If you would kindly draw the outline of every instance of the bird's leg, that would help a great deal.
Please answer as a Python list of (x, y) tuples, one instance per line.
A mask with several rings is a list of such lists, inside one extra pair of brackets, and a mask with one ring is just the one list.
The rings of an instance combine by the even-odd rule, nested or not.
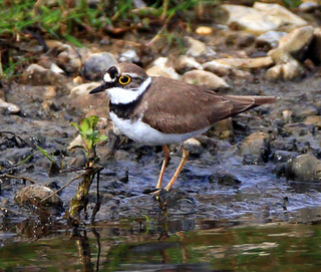
[(156, 186), (157, 189), (160, 189), (161, 187), (164, 174), (165, 170), (166, 167), (170, 158), (170, 151), (166, 145), (163, 145), (163, 150), (164, 158), (161, 169), (157, 185)]
[(184, 166), (189, 156), (189, 154), (187, 150), (182, 146), (182, 156), (181, 161), (179, 165), (172, 178), (168, 184), (165, 188), (165, 190), (169, 191), (172, 187), (179, 174)]

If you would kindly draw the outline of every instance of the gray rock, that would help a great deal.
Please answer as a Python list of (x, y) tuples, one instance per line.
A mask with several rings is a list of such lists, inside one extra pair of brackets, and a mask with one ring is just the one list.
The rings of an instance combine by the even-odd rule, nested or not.
[(222, 173), (218, 175), (218, 180), (217, 178), (218, 184), (226, 186), (233, 186), (240, 185), (242, 183), (237, 177), (232, 174), (228, 173)]
[[(25, 186), (17, 191), (15, 196), (15, 200), (18, 204), (23, 205), (27, 205), (25, 204), (39, 207), (41, 200), (42, 200), (51, 195), (54, 191), (47, 187), (41, 185), (37, 185), (33, 185)], [(51, 207), (61, 211), (63, 204), (63, 203), (61, 199), (58, 195), (54, 195), (51, 197), (43, 203), (42, 202), (41, 207), (47, 207), (45, 208)]]
[(94, 109), (96, 111), (91, 113), (93, 114), (99, 112), (101, 116), (108, 117), (108, 109), (109, 99), (105, 92), (101, 92), (94, 95), (90, 95), (89, 92), (96, 87), (100, 85), (100, 83), (94, 82), (88, 83), (82, 84), (73, 88), (70, 92), (67, 100), (66, 98), (66, 102), (70, 107), (74, 107), (82, 110), (86, 113), (90, 110)]
[(108, 52), (103, 52), (99, 53), (96, 53), (92, 54), (85, 60), (84, 65), (84, 73), (87, 78), (91, 80), (100, 80), (103, 76), (106, 71), (110, 66), (114, 65), (118, 62), (117, 61), (114, 56), (114, 55)]
[(243, 160), (245, 164), (258, 164), (263, 162), (267, 162), (269, 156), (270, 150), (270, 138), (269, 134), (261, 132), (255, 132), (245, 138), (239, 147), (238, 154), (242, 156), (243, 156)]
[(119, 58), (119, 62), (132, 62), (136, 63), (140, 61), (140, 59), (136, 51), (132, 49), (128, 50), (122, 53), (121, 54)]
[(298, 156), (286, 164), (285, 169), (285, 174), (287, 178), (293, 180), (301, 182), (309, 182), (320, 181), (321, 179), (321, 161), (317, 159), (314, 155), (310, 154), (304, 154)]
[(291, 160), (299, 155), (297, 152), (294, 152), (282, 150), (276, 150), (273, 154), (271, 158), (271, 161), (274, 163), (285, 163)]
[(288, 34), (286, 32), (276, 31), (269, 31), (262, 34), (257, 38), (256, 42), (258, 47), (261, 47), (267, 45), (271, 48), (274, 48), (278, 46), (280, 39), (286, 35)]
[(64, 85), (67, 80), (65, 76), (56, 73), (37, 64), (31, 64), (23, 73), (21, 78), (21, 82), (24, 84), (29, 85), (34, 85), (38, 86), (45, 85)]
[(198, 140), (194, 138), (187, 139), (189, 140), (184, 141), (183, 145), (189, 153), (191, 155), (197, 155), (197, 156), (201, 155), (204, 151), (204, 149), (201, 144)]
[(232, 33), (227, 36), (225, 42), (228, 46), (234, 46), (238, 48), (245, 48), (250, 47), (254, 45), (256, 40), (256, 36), (254, 34), (243, 31), (239, 31)]
[(307, 13), (312, 12), (318, 8), (318, 4), (314, 2), (306, 1), (302, 3), (301, 3), (298, 8), (300, 11), (305, 12)]

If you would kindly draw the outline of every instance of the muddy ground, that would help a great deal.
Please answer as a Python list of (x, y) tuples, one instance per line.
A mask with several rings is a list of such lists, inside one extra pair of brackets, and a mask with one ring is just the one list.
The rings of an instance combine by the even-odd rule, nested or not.
[[(320, 153), (318, 129), (314, 126), (303, 124), (305, 118), (320, 111), (320, 83), (319, 70), (296, 82), (266, 82), (260, 73), (255, 74), (253, 81), (233, 86), (233, 81), (228, 82), (232, 85), (228, 93), (245, 95), (250, 94), (274, 95), (280, 97), (276, 104), (261, 107), (233, 118), (232, 136), (224, 140), (204, 135), (198, 138), (202, 145), (189, 160), (174, 186), (175, 190), (169, 195), (168, 214), (169, 218), (185, 218), (238, 220), (248, 222), (267, 222), (282, 220), (298, 222), (317, 220), (312, 218), (307, 219), (300, 210), (320, 206), (320, 184), (316, 182), (305, 183), (287, 180), (280, 170), (280, 166), (296, 155), (310, 152), (318, 157)], [(4, 110), (1, 115), (2, 122), (1, 131), (15, 133), (1, 135), (1, 159), (2, 171), (11, 169), (10, 174), (19, 177), (28, 177), (37, 183), (46, 185), (52, 182), (61, 187), (80, 172), (67, 171), (81, 166), (84, 155), (81, 150), (68, 151), (67, 147), (76, 134), (76, 129), (70, 126), (70, 121), (77, 121), (82, 115), (81, 110), (68, 107), (65, 95), (59, 95), (54, 99), (55, 107), (47, 112), (42, 111), (43, 96), (43, 87), (28, 86), (12, 84), (6, 95), (8, 100), (13, 102), (22, 109), (21, 115), (8, 115)], [(141, 218), (145, 216), (159, 218), (164, 215), (152, 195), (142, 193), (147, 189), (152, 189), (156, 183), (162, 159), (161, 148), (142, 146), (122, 138), (112, 146), (113, 153), (108, 156), (103, 156), (107, 148), (99, 147), (99, 154), (103, 158), (101, 162), (104, 167), (100, 177), (100, 192), (103, 202), (100, 210), (96, 217), (96, 221), (117, 221), (124, 218)], [(14, 200), (15, 192), (24, 186), (22, 179), (2, 178), (1, 205), (6, 211), (8, 219), (18, 222), (30, 217), (37, 218), (37, 212), (29, 207), (18, 206)], [(241, 142), (253, 132), (267, 132), (270, 136), (267, 158), (262, 161), (250, 161), (239, 153)], [(50, 163), (37, 149), (36, 144), (55, 156), (57, 161), (63, 163), (65, 172), (52, 177), (48, 175)], [(172, 146), (173, 155), (165, 175), (165, 182), (169, 180), (180, 159), (180, 152), (178, 146)], [(77, 181), (62, 191), (61, 197), (66, 209), (77, 188)], [(94, 205), (96, 197), (96, 184), (92, 184), (89, 211)], [(286, 121), (282, 114), (285, 110), (292, 110), (293, 116)], [(31, 154), (34, 154), (28, 161), (18, 165)], [(63, 220), (62, 215), (58, 215), (57, 220)], [(206, 134), (213, 135), (213, 131)]]

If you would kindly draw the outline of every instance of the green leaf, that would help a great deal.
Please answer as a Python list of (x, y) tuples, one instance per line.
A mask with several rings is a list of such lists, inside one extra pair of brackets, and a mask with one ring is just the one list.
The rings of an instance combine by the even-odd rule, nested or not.
[(49, 160), (54, 164), (56, 164), (54, 157), (54, 156), (51, 157), (46, 150), (43, 149), (37, 145), (36, 146), (38, 150), (40, 150), (41, 153)]
[(100, 135), (99, 138), (100, 141), (105, 141), (109, 138), (105, 135)]
[(98, 122), (99, 118), (99, 117), (94, 115), (89, 117), (89, 121), (91, 125), (91, 128), (95, 128)]
[(87, 133), (87, 132), (90, 128), (90, 124), (88, 119), (87, 118), (83, 118), (80, 122), (80, 131)]
[(73, 122), (71, 122), (70, 125), (75, 127), (79, 132), (80, 130), (80, 129), (77, 123)]

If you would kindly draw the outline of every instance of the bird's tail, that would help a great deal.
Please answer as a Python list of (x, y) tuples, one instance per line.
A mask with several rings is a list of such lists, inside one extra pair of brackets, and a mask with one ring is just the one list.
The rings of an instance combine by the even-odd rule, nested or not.
[(279, 97), (271, 96), (244, 96), (226, 95), (226, 97), (232, 104), (233, 105), (232, 116), (246, 111), (254, 108), (261, 105), (275, 103), (278, 98)]

